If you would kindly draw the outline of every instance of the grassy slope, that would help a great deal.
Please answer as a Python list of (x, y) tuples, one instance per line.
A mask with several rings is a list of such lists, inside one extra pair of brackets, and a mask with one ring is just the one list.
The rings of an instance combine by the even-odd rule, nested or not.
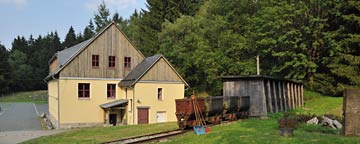
[[(221, 125), (212, 127), (210, 133), (205, 135), (196, 135), (192, 132), (186, 133), (185, 135), (177, 137), (170, 139), (167, 143), (220, 143), (224, 144), (239, 143), (297, 143), (351, 143), (351, 144), (358, 143), (360, 144), (360, 137), (345, 137), (340, 135), (336, 135), (326, 134), (315, 132), (307, 132), (303, 130), (299, 129), (295, 130), (295, 136), (291, 137), (281, 137), (278, 132), (278, 124), (276, 119), (248, 119), (240, 121), (233, 123), (235, 124)], [(304, 96), (306, 101), (304, 109), (298, 111), (305, 113), (309, 113), (318, 115), (329, 114), (333, 114), (341, 117), (342, 101), (342, 97), (326, 97), (321, 95), (321, 94), (309, 91), (305, 91)]]
[(274, 119), (260, 120), (262, 119), (247, 119), (240, 121), (233, 123), (235, 124), (220, 125), (211, 127), (211, 132), (205, 135), (196, 135), (192, 132), (189, 132), (181, 136), (174, 138), (164, 143), (187, 143), (191, 144), (196, 143), (216, 144), (220, 143), (222, 144), (245, 143), (255, 143), (253, 144), (262, 143), (271, 143), (278, 144), (285, 143), (283, 144), (296, 143), (325, 143), (323, 144), (332, 143), (349, 143), (353, 144), (356, 143), (360, 143), (360, 137), (345, 137), (338, 135), (334, 135), (311, 132), (307, 132), (300, 130), (295, 130), (295, 136), (291, 137), (283, 137), (279, 135), (277, 121)]
[[(230, 124), (226, 124), (212, 127), (210, 134), (196, 136), (193, 132), (189, 132), (181, 136), (175, 137), (165, 143), (360, 143), (360, 137), (345, 137), (338, 135), (325, 134), (314, 132), (307, 132), (299, 129), (295, 131), (295, 136), (291, 137), (280, 137), (278, 133), (278, 125), (276, 119), (247, 119)], [(163, 124), (139, 125), (116, 127), (105, 127), (87, 128), (71, 130), (71, 131), (52, 136), (43, 137), (26, 142), (27, 143), (99, 143), (127, 137), (176, 129), (177, 127), (176, 123), (165, 123)], [(325, 97), (313, 92), (305, 91), (304, 95), (306, 100), (303, 112), (308, 113), (313, 113), (319, 115), (330, 113), (340, 116), (341, 112), (342, 98)]]
[(309, 91), (305, 91), (304, 93), (305, 103), (304, 108), (304, 112), (318, 115), (331, 114), (338, 116), (342, 116), (342, 110), (343, 98), (341, 97), (325, 97), (318, 93)]
[(62, 143), (66, 144), (71, 143), (102, 143), (108, 141), (115, 140), (128, 137), (153, 133), (165, 131), (174, 130), (178, 128), (176, 123), (171, 123), (152, 124), (148, 125), (132, 125), (117, 127), (100, 127), (86, 128), (76, 129), (66, 132), (51, 136), (42, 137), (25, 142), (26, 143)]
[(16, 93), (3, 96), (0, 97), (0, 102), (26, 102), (43, 103), (47, 103), (48, 97), (47, 91), (31, 91), (29, 92), (18, 92)]

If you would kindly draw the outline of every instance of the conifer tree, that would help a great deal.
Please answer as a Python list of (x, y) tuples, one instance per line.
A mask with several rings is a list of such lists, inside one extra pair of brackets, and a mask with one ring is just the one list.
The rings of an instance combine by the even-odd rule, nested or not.
[(95, 31), (94, 33), (95, 30), (92, 20), (90, 20), (88, 25), (85, 27), (83, 36), (84, 38), (84, 40), (88, 40), (89, 39), (95, 35)]
[(69, 28), (69, 30), (67, 34), (66, 33), (65, 39), (62, 45), (63, 45), (64, 48), (68, 48), (78, 43), (77, 42), (77, 41), (75, 32), (72, 26)]
[(99, 32), (101, 30), (111, 22), (110, 14), (109, 10), (106, 6), (104, 1), (102, 1), (102, 2), (98, 7), (98, 14), (97, 12), (94, 16), (94, 21), (96, 25), (96, 32)]

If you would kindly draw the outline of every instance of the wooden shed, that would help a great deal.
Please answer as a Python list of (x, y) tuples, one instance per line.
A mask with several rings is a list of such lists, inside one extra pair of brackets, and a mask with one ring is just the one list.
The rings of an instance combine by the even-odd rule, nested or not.
[(250, 96), (250, 116), (267, 116), (267, 113), (273, 113), (285, 111), (303, 106), (303, 83), (290, 80), (281, 79), (273, 77), (260, 75), (251, 75), (249, 76), (224, 76), (220, 77), (223, 82), (223, 96)]

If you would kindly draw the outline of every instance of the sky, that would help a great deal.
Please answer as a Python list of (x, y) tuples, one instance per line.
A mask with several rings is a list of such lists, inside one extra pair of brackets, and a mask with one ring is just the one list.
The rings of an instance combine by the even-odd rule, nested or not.
[[(14, 38), (18, 36), (24, 36), (27, 40), (32, 34), (35, 39), (40, 35), (44, 36), (49, 33), (57, 31), (62, 42), (70, 27), (72, 25), (76, 33), (82, 32), (85, 27), (94, 16), (97, 11), (97, 7), (103, 1), (101, 0), (0, 0), (0, 44), (5, 45), (6, 49), (11, 49), (11, 44)], [(128, 19), (135, 9), (139, 10), (146, 9), (145, 0), (104, 0), (107, 7), (110, 11), (111, 15), (116, 12), (121, 16)]]

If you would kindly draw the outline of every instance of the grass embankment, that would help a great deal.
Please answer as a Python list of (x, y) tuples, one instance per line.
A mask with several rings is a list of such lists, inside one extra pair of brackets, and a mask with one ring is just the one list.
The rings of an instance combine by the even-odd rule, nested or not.
[(304, 111), (302, 112), (309, 113), (318, 115), (331, 114), (342, 117), (342, 111), (343, 97), (336, 97), (324, 96), (318, 93), (304, 90), (304, 94), (305, 104), (303, 109)]
[(42, 137), (28, 141), (24, 142), (25, 143), (62, 143), (66, 144), (71, 143), (101, 143), (105, 142), (124, 138), (129, 137), (142, 135), (160, 132), (174, 130), (178, 128), (177, 124), (173, 122), (173, 123), (150, 124), (148, 125), (132, 125), (116, 127), (100, 127), (86, 128), (76, 129), (66, 132), (51, 136)]
[(37, 91), (23, 92), (19, 92), (2, 96), (0, 96), (0, 102), (30, 102), (42, 104), (43, 103), (47, 103), (48, 101), (48, 95), (47, 91), (43, 90), (41, 91)]
[(286, 144), (295, 143), (322, 143), (326, 144), (331, 143), (349, 143), (353, 144), (360, 143), (360, 137), (346, 137), (339, 135), (326, 134), (314, 132), (309, 132), (299, 129), (295, 130), (294, 133), (295, 136), (289, 137), (283, 137), (279, 135), (277, 120), (275, 119), (268, 119), (264, 120), (258, 119), (247, 119), (236, 122), (232, 124), (222, 125), (211, 127), (211, 132), (205, 135), (196, 135), (192, 132), (189, 132), (181, 136), (171, 139), (164, 143), (181, 143), (185, 144), (187, 143), (192, 144), (197, 143), (216, 144), (220, 143), (223, 144), (246, 143), (251, 143), (255, 144), (262, 143)]
[[(294, 132), (294, 136), (290, 137), (283, 137), (279, 135), (278, 127), (278, 123), (276, 119), (268, 118), (270, 119), (248, 119), (239, 121), (232, 124), (224, 125), (220, 125), (212, 127), (210, 133), (205, 135), (196, 135), (192, 132), (187, 133), (181, 136), (171, 139), (164, 143), (220, 143), (224, 144), (239, 143), (308, 143), (349, 143), (353, 144), (356, 143), (360, 143), (360, 137), (346, 137), (341, 135), (318, 133), (320, 132), (308, 132), (309, 130), (314, 129), (321, 132), (320, 128), (309, 128), (308, 126), (304, 127), (297, 128)], [(303, 109), (295, 110), (298, 112), (305, 114), (314, 114), (320, 116), (326, 114), (332, 114), (336, 116), (341, 116), (342, 112), (342, 97), (327, 97), (315, 92), (305, 91), (304, 94), (305, 101), (305, 105)]]
[[(279, 135), (278, 128), (278, 124), (277, 120), (272, 118), (264, 119), (257, 119), (249, 119), (243, 120), (229, 124), (225, 124), (211, 127), (211, 133), (204, 135), (195, 135), (192, 131), (180, 136), (172, 138), (164, 143), (220, 143), (224, 144), (239, 143), (313, 143), (360, 143), (360, 137), (345, 137), (340, 135), (319, 133), (320, 132), (309, 132), (309, 127), (300, 128), (296, 129), (294, 133), (295, 135), (291, 137), (283, 137)], [(27, 143), (98, 143), (134, 136), (170, 130), (177, 129), (176, 123), (166, 123), (162, 124), (140, 125), (113, 127), (103, 127), (79, 129), (52, 136), (43, 137), (26, 142)], [(319, 115), (330, 113), (340, 117), (341, 114), (342, 98), (326, 97), (314, 92), (305, 91), (304, 96), (306, 101), (305, 104), (305, 108), (297, 111), (307, 114), (308, 113)]]

